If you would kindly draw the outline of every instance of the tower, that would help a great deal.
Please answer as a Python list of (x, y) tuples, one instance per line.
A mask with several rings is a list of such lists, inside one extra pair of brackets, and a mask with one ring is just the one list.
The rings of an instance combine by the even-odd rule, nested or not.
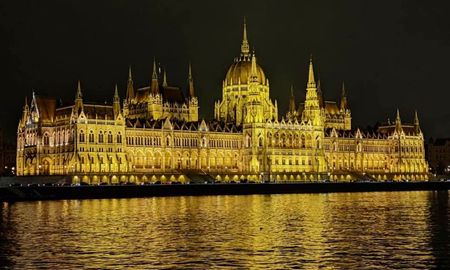
[(162, 86), (165, 87), (169, 86), (168, 85), (167, 80), (166, 70), (164, 70), (163, 78), (163, 82)]
[(120, 96), (119, 98), (117, 83), (115, 86), (115, 89), (113, 101), (113, 108), (114, 118), (116, 119), (117, 117), (120, 113), (121, 108), (120, 107)]
[(320, 107), (316, 84), (314, 76), (314, 72), (313, 65), (312, 56), (310, 57), (309, 68), (308, 79), (306, 91), (306, 96), (304, 108), (302, 117), (303, 121), (311, 121), (313, 125), (318, 126), (323, 126), (324, 119), (323, 119)]
[(417, 110), (415, 110), (414, 117), (414, 127), (416, 134), (420, 134), (421, 132), (419, 120)]
[(317, 93), (319, 100), (319, 104), (320, 108), (324, 108), (324, 103), (323, 94), (321, 86), (321, 80), (319, 79), (317, 83)]
[(302, 118), (303, 121), (312, 124), (312, 129), (309, 134), (313, 140), (312, 142), (312, 151), (314, 158), (311, 163), (311, 170), (317, 173), (321, 173), (326, 171), (326, 165), (323, 145), (324, 137), (324, 113), (320, 106), (319, 95), (318, 97), (317, 86), (315, 81), (312, 57), (311, 55), (309, 63), (308, 82), (307, 82), (305, 103)]
[(134, 97), (134, 85), (132, 77), (132, 72), (131, 67), (130, 65), (128, 74), (127, 89), (127, 93), (126, 100), (129, 104), (130, 103), (133, 101)]
[(400, 116), (399, 109), (397, 109), (395, 123), (395, 131), (398, 131), (396, 132), (401, 133), (403, 131), (402, 124)]
[(341, 96), (340, 105), (340, 112), (341, 116), (343, 119), (343, 129), (346, 130), (351, 130), (351, 114), (348, 103), (347, 92), (344, 82), (342, 84)]
[(150, 86), (151, 90), (151, 93), (154, 95), (158, 94), (159, 90), (159, 85), (157, 71), (156, 65), (156, 61), (154, 58), (153, 62), (153, 66), (152, 77)]
[(25, 127), (29, 114), (29, 112), (28, 99), (26, 95), (25, 99), (25, 103), (23, 109), (23, 113), (21, 123), (22, 128), (24, 125)]
[(83, 104), (83, 99), (82, 97), (81, 84), (79, 80), (77, 84), (77, 89), (75, 98), (74, 111), (77, 115), (84, 109)]
[(189, 115), (188, 120), (191, 121), (198, 121), (198, 100), (196, 96), (195, 95), (194, 85), (192, 71), (191, 65), (189, 62), (188, 81), (188, 88), (189, 96), (188, 100), (189, 104)]
[(340, 103), (340, 110), (342, 111), (346, 111), (348, 108), (347, 94), (346, 91), (344, 81), (342, 84), (341, 98)]
[(193, 79), (191, 65), (191, 63), (189, 63), (188, 79), (188, 83), (189, 97), (194, 97), (195, 95)]

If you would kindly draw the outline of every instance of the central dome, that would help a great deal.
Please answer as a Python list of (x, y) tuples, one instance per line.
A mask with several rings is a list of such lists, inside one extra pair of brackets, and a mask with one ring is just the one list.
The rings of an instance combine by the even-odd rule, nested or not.
[[(226, 75), (225, 81), (226, 85), (248, 84), (248, 79), (251, 72), (251, 56), (242, 56), (237, 58), (234, 63), (230, 67)], [(266, 78), (263, 70), (257, 63), (256, 66), (258, 77), (258, 83), (265, 84)]]

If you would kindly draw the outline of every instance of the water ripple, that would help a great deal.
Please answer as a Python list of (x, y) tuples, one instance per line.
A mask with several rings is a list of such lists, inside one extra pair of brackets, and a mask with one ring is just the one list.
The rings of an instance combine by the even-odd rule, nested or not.
[(382, 192), (374, 193), (226, 196), (177, 197), (156, 198), (28, 202), (0, 205), (0, 265), (5, 269), (203, 269), (209, 268), (225, 269), (405, 269), (450, 268), (450, 234), (449, 223), (450, 212), (448, 192)]

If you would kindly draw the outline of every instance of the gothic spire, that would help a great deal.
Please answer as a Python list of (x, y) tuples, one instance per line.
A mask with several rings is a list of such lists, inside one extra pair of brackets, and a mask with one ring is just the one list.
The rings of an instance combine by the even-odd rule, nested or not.
[(134, 97), (134, 89), (132, 77), (132, 70), (130, 65), (129, 67), (128, 75), (127, 90), (127, 97), (126, 97), (128, 101), (131, 101)]
[(314, 75), (313, 64), (312, 57), (312, 53), (310, 57), (309, 69), (308, 80), (307, 87), (310, 88), (315, 88), (316, 86)]
[(76, 99), (82, 99), (81, 85), (80, 80), (78, 80), (77, 85)]
[(154, 57), (153, 61), (153, 65), (152, 78), (150, 88), (151, 86), (151, 93), (153, 94), (157, 94), (159, 91), (159, 85), (157, 72), (156, 61)]
[(26, 95), (25, 98), (24, 111), (28, 111), (29, 108), (28, 103), (28, 99)]
[(113, 101), (113, 108), (114, 116), (117, 117), (120, 112), (120, 98), (118, 92), (118, 87), (116, 83), (115, 85), (115, 89)]
[(290, 90), (291, 94), (289, 104), (289, 111), (292, 115), (293, 114), (296, 112), (295, 103), (295, 99), (293, 85), (291, 85), (291, 89)]
[(189, 95), (190, 97), (194, 97), (195, 95), (193, 79), (192, 72), (191, 64), (189, 61), (189, 72), (188, 77), (189, 91)]
[(163, 87), (167, 87), (168, 86), (167, 81), (166, 69), (165, 71), (164, 69), (163, 80)]
[(323, 96), (322, 90), (321, 87), (321, 81), (319, 77), (317, 84), (317, 93), (319, 101), (319, 104), (322, 109), (324, 107)]
[(116, 83), (115, 85), (114, 100), (114, 102), (121, 100), (120, 99), (118, 92), (118, 87)]
[(395, 129), (398, 131), (402, 130), (402, 125), (400, 115), (398, 107), (397, 109), (395, 123)]
[(156, 61), (154, 57), (153, 64), (152, 79), (153, 80), (158, 79), (156, 64)]
[(249, 43), (247, 37), (247, 31), (246, 22), (246, 18), (244, 17), (243, 34), (243, 38), (241, 48), (241, 54), (245, 56), (247, 56), (249, 54), (250, 50)]
[(250, 82), (258, 82), (258, 76), (256, 60), (256, 56), (254, 52), (253, 52), (251, 60), (251, 65), (250, 78)]
[(76, 94), (74, 108), (76, 114), (80, 113), (83, 109), (84, 105), (83, 107), (82, 93), (81, 88), (81, 83), (78, 79), (77, 87), (77, 91)]
[(340, 106), (341, 110), (346, 110), (348, 107), (347, 95), (344, 82), (342, 84), (341, 101)]
[(420, 124), (418, 116), (417, 110), (415, 110), (414, 117), (414, 126), (417, 133), (421, 132), (420, 131)]

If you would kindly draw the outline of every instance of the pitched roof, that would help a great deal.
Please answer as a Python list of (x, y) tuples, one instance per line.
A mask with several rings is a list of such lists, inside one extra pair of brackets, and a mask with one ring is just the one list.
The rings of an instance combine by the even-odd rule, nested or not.
[(40, 96), (36, 95), (35, 98), (36, 104), (40, 115), (40, 119), (44, 121), (48, 121), (52, 122), (54, 120), (56, 111), (56, 100), (55, 98)]

